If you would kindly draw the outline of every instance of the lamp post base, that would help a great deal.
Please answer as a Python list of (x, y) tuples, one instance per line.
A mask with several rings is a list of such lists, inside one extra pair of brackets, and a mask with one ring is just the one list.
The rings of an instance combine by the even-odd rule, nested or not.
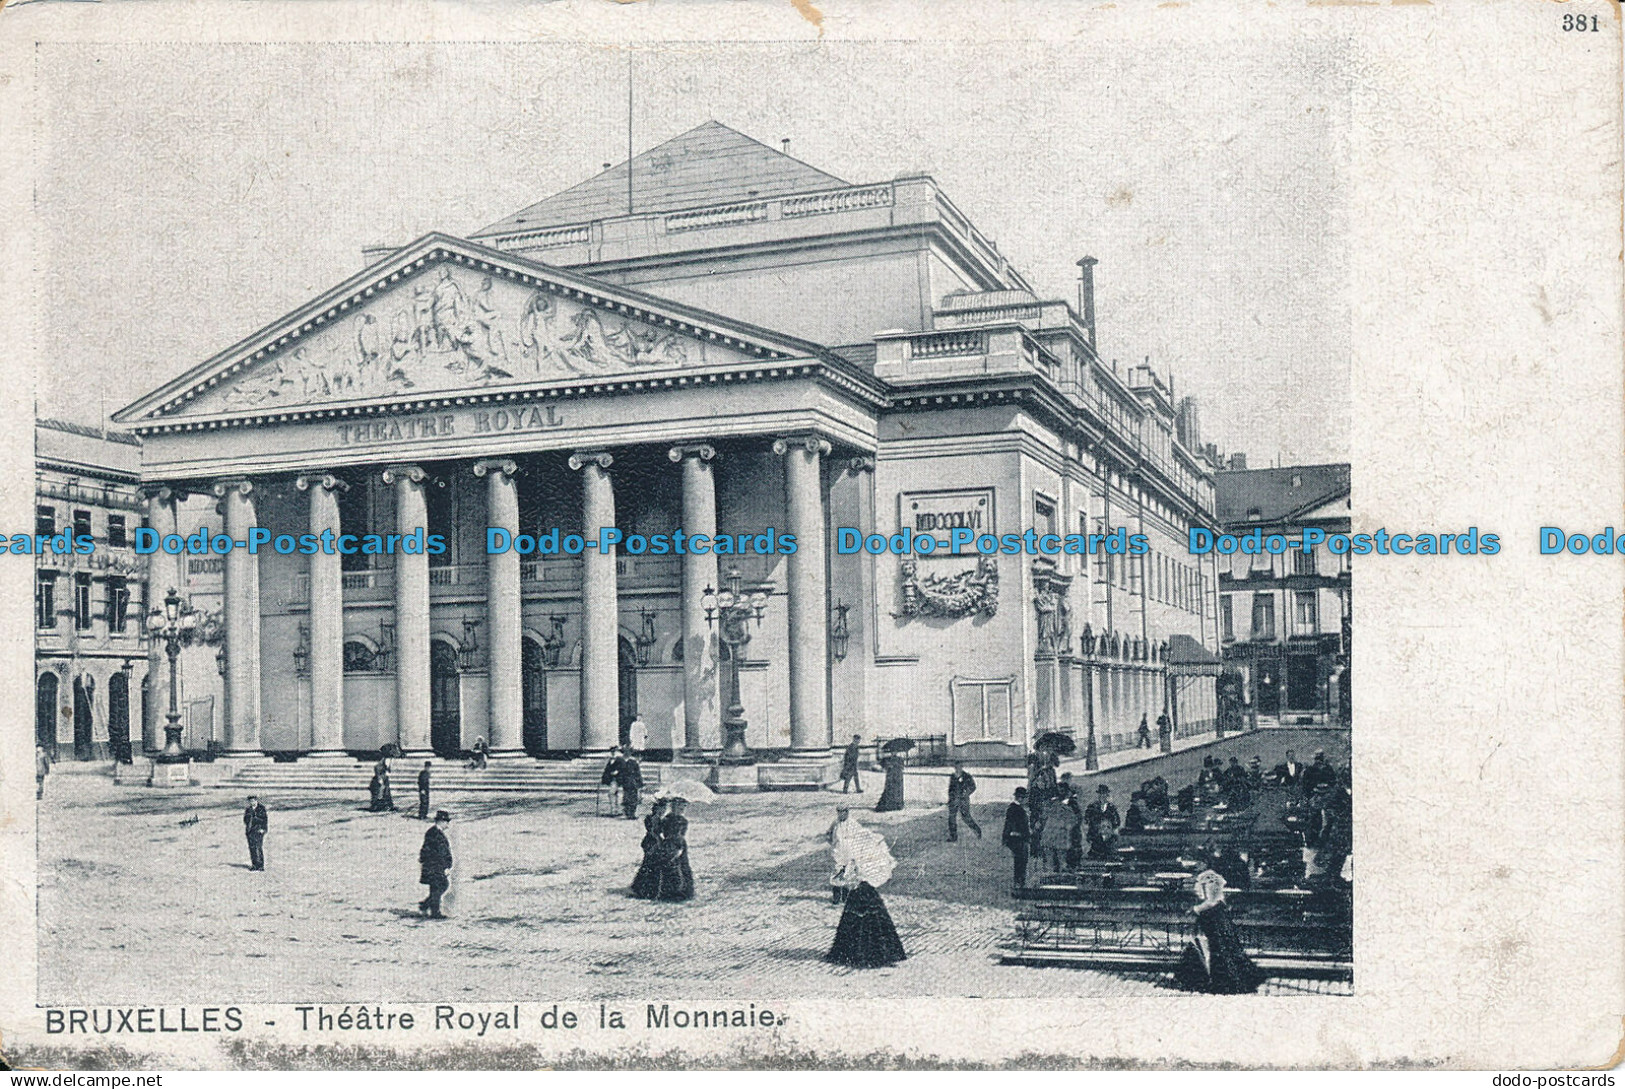
[(184, 759), (180, 762), (163, 762), (161, 758), (152, 765), (151, 775), (147, 784), (152, 787), (186, 787), (191, 785), (190, 760)]

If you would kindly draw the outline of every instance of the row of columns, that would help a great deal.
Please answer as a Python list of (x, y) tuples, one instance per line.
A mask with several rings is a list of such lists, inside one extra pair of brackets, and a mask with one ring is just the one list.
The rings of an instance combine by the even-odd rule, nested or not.
[[(817, 437), (799, 436), (772, 444), (786, 461), (787, 532), (797, 537), (797, 551), (786, 557), (789, 700), (792, 749), (825, 753), (831, 744), (827, 694), (827, 590), (822, 460), (831, 446)], [(605, 751), (619, 739), (619, 617), (616, 554), (589, 547), (582, 555), (581, 749)], [(257, 562), (246, 550), (236, 549), (224, 560), (225, 682), (225, 749), (234, 752), (259, 751), (260, 621)], [(490, 751), (496, 756), (523, 753), (523, 702), (520, 555), (513, 551), (487, 557)], [(398, 744), (410, 754), (430, 749), (430, 583), (428, 554), (396, 553), (394, 583)], [(319, 551), (309, 557), (309, 613), (312, 756), (343, 754), (343, 617), (342, 556)], [(716, 555), (687, 552), (681, 566), (684, 702), (683, 749), (697, 753), (720, 718), (718, 661), (702, 601), (705, 593), (720, 586)], [(699, 443), (672, 447), (667, 457), (681, 466), (683, 526), (687, 534), (716, 535), (715, 447)], [(582, 524), (589, 533), (616, 525), (612, 452), (572, 453), (567, 464), (582, 475)], [(488, 525), (520, 533), (515, 461), (490, 459), (474, 462), (472, 471), (487, 482)], [(426, 524), (425, 471), (417, 465), (386, 466), (381, 479), (393, 488), (398, 532), (404, 534)], [(298, 476), (295, 487), (309, 496), (309, 533), (340, 532), (338, 494), (349, 486), (330, 472)], [(238, 478), (215, 484), (229, 536), (242, 541), (256, 525), (252, 481)], [(160, 533), (179, 532), (176, 504), (182, 495), (165, 489), (154, 493), (153, 518)]]

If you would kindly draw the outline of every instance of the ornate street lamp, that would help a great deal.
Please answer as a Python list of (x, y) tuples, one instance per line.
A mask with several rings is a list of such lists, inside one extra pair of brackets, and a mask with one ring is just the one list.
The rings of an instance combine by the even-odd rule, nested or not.
[(181, 647), (192, 643), (197, 634), (198, 615), (181, 597), (176, 589), (170, 588), (161, 608), (153, 608), (147, 619), (147, 630), (151, 638), (163, 641), (169, 665), (169, 691), (165, 746), (157, 758), (158, 763), (172, 764), (187, 762), (188, 758), (181, 744), (182, 730), (178, 705), (178, 658)]
[(849, 607), (838, 599), (833, 608), (834, 615), (830, 628), (831, 654), (834, 661), (842, 661), (846, 658), (850, 635), (848, 621)]
[(744, 650), (750, 641), (749, 622), (753, 619), (760, 626), (768, 596), (763, 588), (747, 594), (743, 591), (740, 572), (735, 569), (728, 571), (725, 589), (718, 592), (708, 585), (703, 592), (702, 603), (708, 627), (717, 626), (720, 641), (728, 648), (729, 701), (722, 724), (725, 732), (724, 746), (718, 763), (728, 765), (747, 765), (755, 762), (745, 742), (747, 724), (741, 699), (740, 680), (740, 664)]

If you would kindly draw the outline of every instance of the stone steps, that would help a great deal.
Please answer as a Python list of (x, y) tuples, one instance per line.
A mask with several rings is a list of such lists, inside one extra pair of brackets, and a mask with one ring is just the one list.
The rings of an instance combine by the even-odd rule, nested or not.
[[(604, 759), (569, 761), (494, 761), (486, 769), (470, 770), (458, 763), (432, 765), (432, 788), (435, 794), (494, 792), (587, 795), (598, 792)], [(292, 763), (260, 762), (245, 765), (231, 775), (206, 785), (239, 790), (250, 788), (267, 791), (328, 791), (367, 795), (374, 764), (360, 761), (300, 761)], [(416, 774), (423, 763), (403, 760), (392, 763), (391, 788), (398, 806), (416, 798)], [(646, 791), (657, 789), (661, 781), (660, 765), (643, 765)]]

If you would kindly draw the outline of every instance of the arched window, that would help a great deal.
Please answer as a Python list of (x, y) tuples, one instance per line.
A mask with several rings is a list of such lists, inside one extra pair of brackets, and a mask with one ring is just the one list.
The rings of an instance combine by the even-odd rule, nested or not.
[(348, 673), (358, 673), (379, 671), (378, 653), (366, 643), (359, 640), (346, 641), (343, 648), (343, 672)]

